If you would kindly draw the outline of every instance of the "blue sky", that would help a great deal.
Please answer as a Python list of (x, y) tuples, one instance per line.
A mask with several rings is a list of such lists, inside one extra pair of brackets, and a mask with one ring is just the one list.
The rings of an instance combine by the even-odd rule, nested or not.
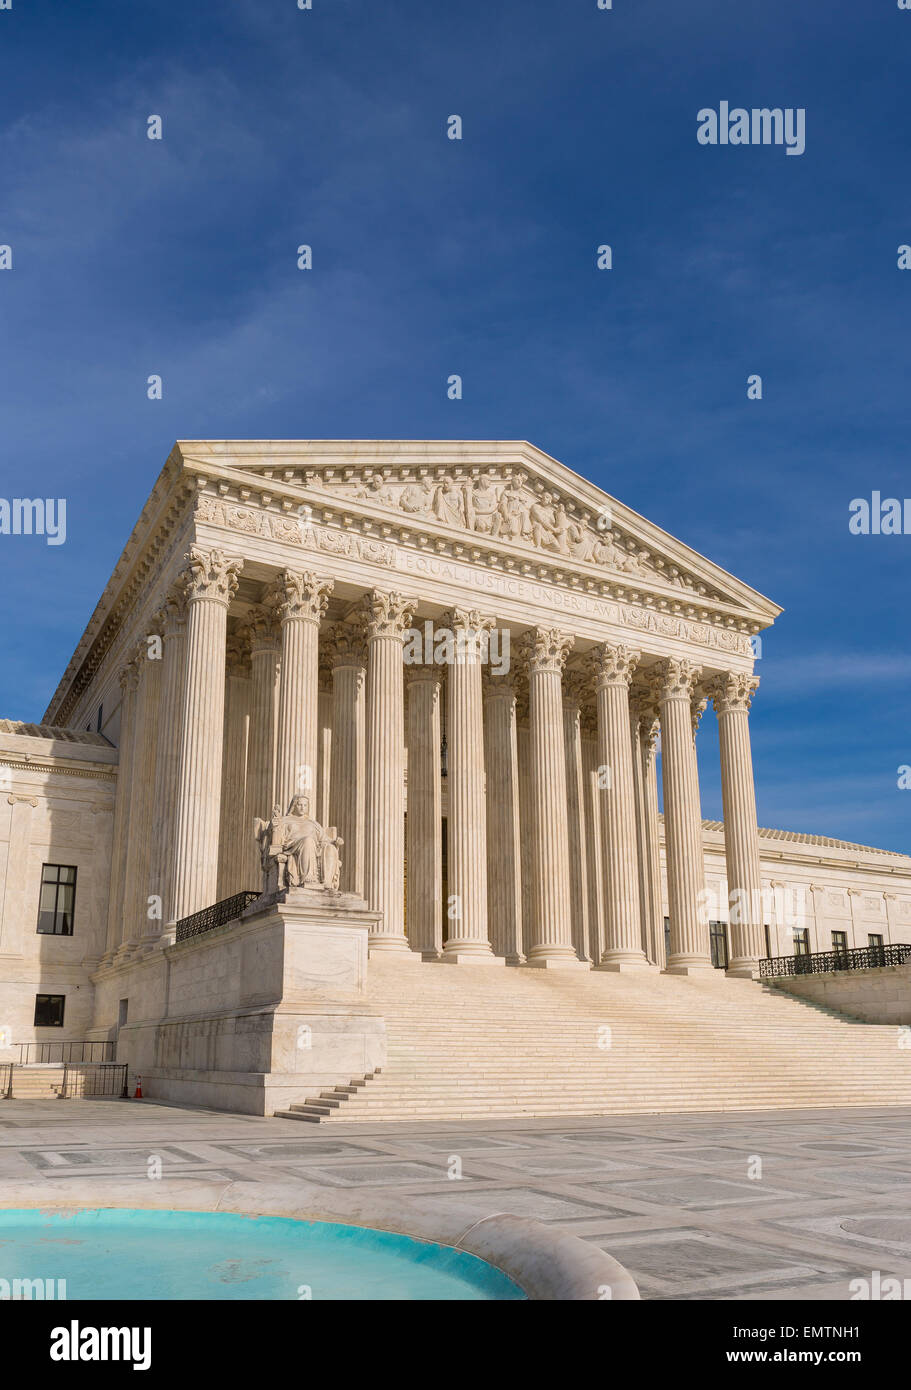
[[(605, 12), (593, 0), (319, 1), (302, 13), (293, 0), (162, 0), (154, 5), (18, 0), (0, 15), (0, 243), (13, 246), (13, 270), (0, 273), (0, 409), (4, 496), (67, 497), (67, 544), (0, 535), (0, 587), (4, 604), (0, 715), (39, 719), (175, 437), (525, 437), (773, 598), (787, 610), (765, 639), (752, 721), (760, 823), (911, 850), (911, 793), (897, 790), (897, 767), (911, 760), (906, 602), (911, 537), (849, 536), (848, 503), (857, 496), (908, 494), (910, 273), (897, 270), (897, 246), (911, 242), (907, 93), (911, 74), (911, 16), (890, 0), (767, 0), (751, 7), (724, 0), (618, 0)], [(806, 108), (807, 152), (791, 158), (779, 147), (700, 147), (696, 113), (725, 99), (733, 105)], [(721, 816), (714, 715), (707, 713), (699, 740), (705, 816)], [(613, 246), (614, 270), (594, 269), (598, 244)], [(298, 244), (314, 246), (314, 271), (296, 269)], [(749, 374), (763, 375), (763, 401), (746, 399)], [(163, 116), (163, 141), (145, 138), (149, 114)], [(162, 374), (163, 400), (146, 399), (148, 374)], [(463, 141), (446, 139), (446, 118), (462, 116)], [(463, 400), (446, 398), (450, 373), (464, 377)]]

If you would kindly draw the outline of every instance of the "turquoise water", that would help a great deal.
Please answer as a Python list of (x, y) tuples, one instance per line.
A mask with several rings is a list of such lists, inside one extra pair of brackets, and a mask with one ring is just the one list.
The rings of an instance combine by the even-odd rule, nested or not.
[(126, 1209), (47, 1211), (17, 1209), (0, 1211), (0, 1280), (28, 1279), (65, 1280), (66, 1299), (369, 1300), (523, 1300), (522, 1290), (499, 1270), (471, 1254), (397, 1234), (344, 1225), (261, 1216), (249, 1217), (229, 1213)]

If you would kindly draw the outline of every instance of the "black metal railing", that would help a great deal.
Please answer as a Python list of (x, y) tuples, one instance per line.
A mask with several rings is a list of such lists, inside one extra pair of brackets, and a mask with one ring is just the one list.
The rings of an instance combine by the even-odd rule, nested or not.
[(256, 890), (248, 890), (232, 896), (176, 922), (176, 939), (178, 943), (211, 930), (237, 919), (248, 905), (261, 896), (261, 892)]
[(124, 1063), (83, 1064), (68, 1064), (64, 1065), (64, 1073), (60, 1095), (64, 1098), (78, 1098), (104, 1096), (113, 1096), (128, 1097), (127, 1080), (128, 1065)]
[(835, 971), (854, 970), (900, 965), (911, 959), (911, 944), (897, 943), (773, 958), (769, 957), (760, 960), (760, 978), (768, 978), (827, 973)]
[(81, 1063), (102, 1063), (112, 1061), (114, 1057), (115, 1042), (108, 1040), (99, 1041), (91, 1040), (50, 1040), (11, 1044), (19, 1050), (18, 1065)]

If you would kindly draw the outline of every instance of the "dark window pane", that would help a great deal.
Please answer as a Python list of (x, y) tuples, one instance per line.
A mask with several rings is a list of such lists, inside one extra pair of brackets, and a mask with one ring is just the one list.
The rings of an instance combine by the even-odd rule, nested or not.
[(47, 1027), (62, 1026), (64, 1019), (65, 996), (59, 995), (36, 995), (34, 1026), (39, 1027)]

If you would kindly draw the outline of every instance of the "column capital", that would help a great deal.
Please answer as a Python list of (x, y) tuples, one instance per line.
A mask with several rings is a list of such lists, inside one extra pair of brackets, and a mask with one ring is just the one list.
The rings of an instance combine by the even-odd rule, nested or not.
[(610, 685), (624, 685), (629, 688), (633, 675), (641, 659), (641, 652), (619, 644), (605, 643), (593, 649), (589, 656), (589, 665), (597, 689)]
[(175, 586), (169, 590), (155, 616), (155, 620), (163, 637), (167, 639), (182, 635), (185, 629), (186, 619), (186, 600), (185, 595), (179, 587)]
[(695, 739), (702, 716), (708, 704), (708, 699), (704, 696), (697, 692), (692, 696), (690, 701), (692, 729), (694, 739)]
[(759, 677), (746, 673), (736, 673), (728, 672), (709, 679), (703, 687), (705, 694), (712, 699), (716, 714), (720, 715), (736, 711), (748, 711), (759, 683)]
[(227, 634), (226, 641), (226, 672), (229, 677), (241, 677), (250, 675), (250, 663), (251, 649), (250, 632), (246, 625), (238, 625), (233, 631)]
[(334, 581), (313, 571), (300, 571), (284, 570), (278, 575), (269, 588), (265, 600), (266, 604), (276, 609), (283, 624), (295, 620), (303, 620), (318, 623), (325, 612), (329, 597), (334, 587)]
[(702, 668), (687, 659), (667, 658), (649, 669), (654, 693), (659, 701), (677, 698), (691, 700), (694, 694), (702, 673)]
[(407, 630), (411, 624), (418, 601), (408, 597), (397, 591), (383, 591), (374, 589), (363, 596), (362, 611), (368, 641), (382, 637), (392, 637), (402, 641)]
[(280, 644), (280, 634), (274, 609), (265, 604), (261, 604), (249, 609), (246, 625), (249, 635), (251, 654), (263, 651), (276, 651)]
[(123, 694), (135, 692), (138, 687), (141, 668), (140, 664), (141, 658), (139, 650), (135, 646), (130, 652), (118, 676), (118, 681)]
[(573, 668), (564, 672), (562, 685), (564, 708), (574, 708), (580, 711), (592, 701), (592, 691), (591, 670), (583, 666), (579, 668)]
[(631, 690), (630, 701), (630, 709), (631, 719), (638, 730), (640, 740), (644, 748), (651, 753), (655, 746), (660, 726), (659, 708), (654, 691), (649, 688), (638, 687)]
[(517, 680), (512, 670), (502, 675), (493, 675), (490, 670), (485, 668), (482, 672), (482, 688), (485, 699), (507, 698), (515, 701), (517, 696)]
[(367, 656), (366, 645), (366, 626), (363, 613), (356, 611), (352, 616), (329, 627), (326, 634), (325, 650), (330, 669), (345, 666), (366, 667)]
[(536, 627), (525, 632), (519, 640), (518, 646), (530, 674), (546, 672), (561, 674), (569, 653), (573, 648), (575, 640), (574, 636), (555, 628)]
[(455, 632), (477, 635), (489, 631), (496, 626), (495, 618), (485, 615), (478, 609), (471, 609), (463, 607), (456, 607), (449, 610), (440, 617), (439, 621), (442, 626), (449, 627)]
[(177, 580), (187, 603), (202, 600), (215, 601), (227, 608), (237, 590), (239, 573), (243, 566), (242, 558), (229, 557), (219, 548), (207, 549), (193, 545), (185, 556), (185, 566)]

